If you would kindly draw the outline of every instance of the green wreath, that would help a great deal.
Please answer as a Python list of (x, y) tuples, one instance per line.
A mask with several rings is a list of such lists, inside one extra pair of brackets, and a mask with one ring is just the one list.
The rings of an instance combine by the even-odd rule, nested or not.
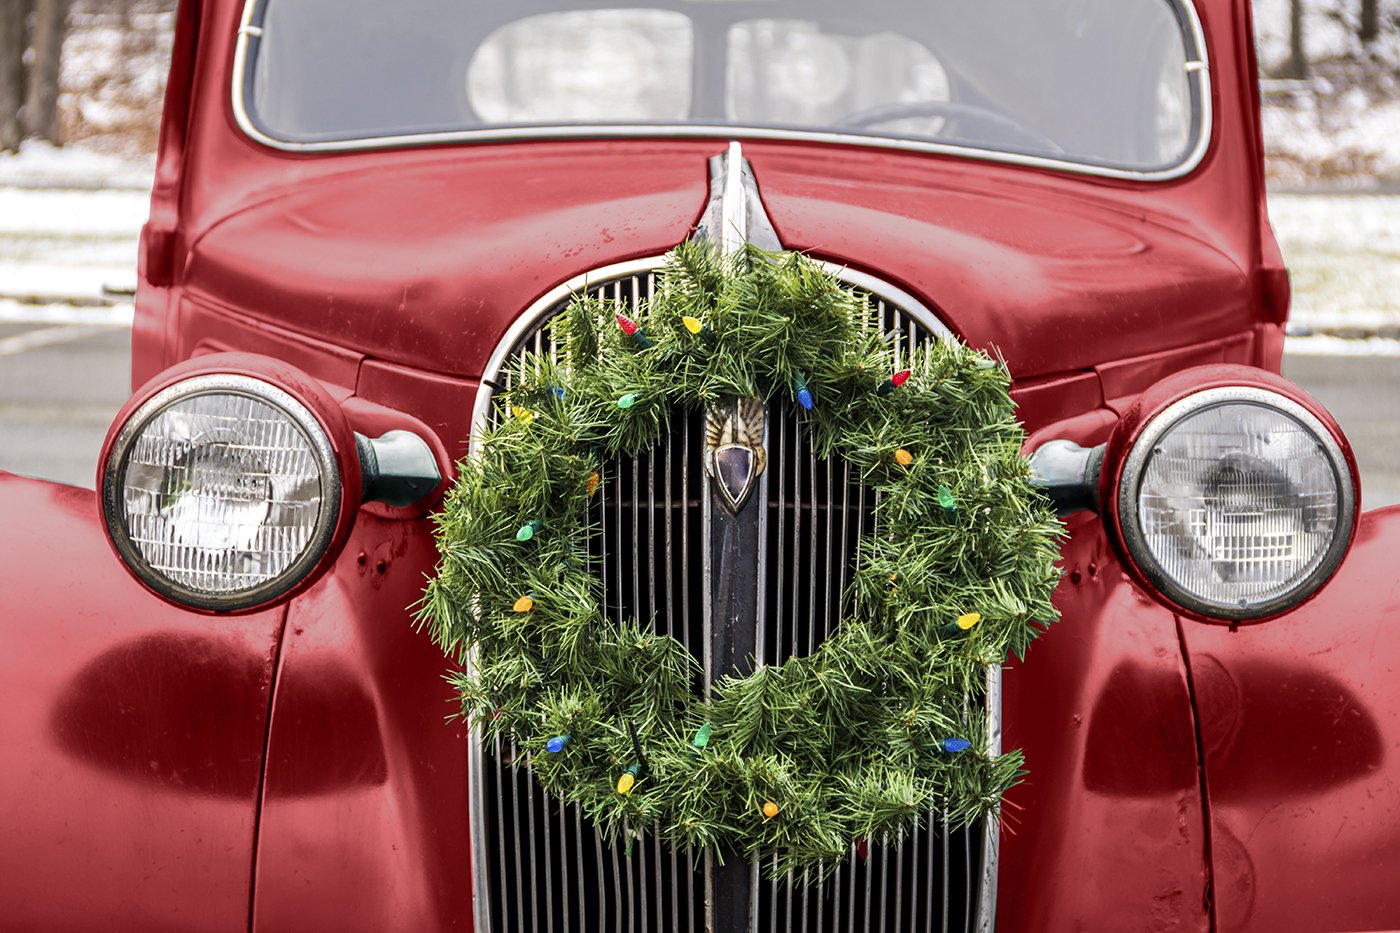
[[(652, 825), (676, 845), (715, 846), (774, 857), (774, 870), (832, 867), (860, 840), (910, 832), (934, 810), (960, 826), (989, 814), (1023, 771), (1019, 752), (987, 756), (985, 715), (965, 698), (984, 696), (986, 667), (1024, 649), (1056, 612), (1051, 605), (1061, 528), (1045, 498), (1030, 485), (1004, 366), (952, 341), (930, 340), (895, 374), (893, 352), (865, 301), (802, 255), (747, 251), (725, 259), (704, 244), (686, 244), (671, 252), (653, 298), (626, 317), (601, 298), (579, 298), (552, 324), (561, 359), (527, 353), (504, 400), (508, 416), (484, 434), (437, 517), (440, 565), (418, 609), (418, 621), (460, 666), (448, 676), (483, 740), (512, 739), (525, 752), (538, 780), (552, 795), (581, 805), (608, 838), (633, 837)], [(814, 654), (716, 682), (708, 699), (697, 694), (698, 664), (680, 643), (638, 620), (610, 621), (600, 605), (599, 566), (589, 555), (589, 497), (608, 479), (601, 464), (651, 449), (667, 435), (672, 409), (753, 396), (795, 404), (818, 457), (842, 456), (878, 494), (877, 533), (863, 536), (842, 622)]]

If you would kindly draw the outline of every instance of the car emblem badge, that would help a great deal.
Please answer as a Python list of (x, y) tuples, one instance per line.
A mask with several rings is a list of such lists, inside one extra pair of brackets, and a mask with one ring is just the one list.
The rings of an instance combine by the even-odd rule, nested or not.
[(766, 465), (765, 440), (766, 426), (765, 407), (758, 398), (734, 398), (711, 404), (707, 410), (707, 428), (705, 466), (721, 501), (729, 512), (736, 515), (743, 509)]

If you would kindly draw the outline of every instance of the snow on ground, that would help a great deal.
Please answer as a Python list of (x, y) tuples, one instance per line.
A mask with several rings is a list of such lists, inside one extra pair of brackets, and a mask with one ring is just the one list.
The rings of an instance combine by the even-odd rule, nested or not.
[(135, 287), (138, 233), (148, 214), (149, 192), (138, 190), (64, 190), (0, 187), (0, 299), (21, 297), (32, 302), (44, 297), (100, 299), (105, 289), (129, 290)]
[(1275, 193), (1269, 196), (1269, 212), (1292, 278), (1293, 298), (1291, 321), (1295, 328), (1329, 332), (1343, 337), (1374, 331), (1388, 337), (1400, 337), (1400, 195), (1304, 195)]
[(134, 309), (131, 303), (120, 303), (109, 306), (96, 307), (86, 306), (80, 307), (65, 303), (37, 304), (0, 298), (0, 326), (11, 324), (57, 326), (68, 325), (121, 326), (131, 327), (134, 319)]
[(1292, 356), (1345, 356), (1400, 357), (1400, 339), (1373, 337), (1350, 339), (1318, 334), (1305, 336), (1291, 335), (1285, 339), (1285, 354)]
[[(110, 189), (141, 191), (148, 197), (154, 170), (154, 159), (150, 157), (133, 161), (94, 151), (82, 145), (56, 147), (41, 140), (28, 140), (23, 143), (19, 155), (0, 153), (0, 187), (79, 190)], [(4, 223), (5, 212), (0, 211), (0, 224)]]

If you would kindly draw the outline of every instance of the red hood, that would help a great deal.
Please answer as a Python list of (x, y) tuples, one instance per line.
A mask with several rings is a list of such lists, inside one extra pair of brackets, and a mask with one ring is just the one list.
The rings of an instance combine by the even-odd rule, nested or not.
[[(609, 263), (663, 252), (687, 236), (707, 197), (707, 157), (723, 147), (716, 141), (534, 144), (361, 155), (324, 163), (311, 180), (262, 191), (209, 225), (193, 242), (184, 277), (190, 296), (377, 358), (440, 372), (475, 376), (511, 321), (538, 296), (562, 281)], [(783, 244), (872, 273), (920, 296), (972, 345), (999, 348), (1019, 377), (1070, 370), (1243, 331), (1254, 323), (1249, 281), (1225, 245), (1213, 243), (1207, 226), (1170, 198), (1170, 186), (1130, 185), (931, 157), (810, 145), (745, 143), (766, 206)], [(1154, 197), (1176, 211), (1144, 212)]]

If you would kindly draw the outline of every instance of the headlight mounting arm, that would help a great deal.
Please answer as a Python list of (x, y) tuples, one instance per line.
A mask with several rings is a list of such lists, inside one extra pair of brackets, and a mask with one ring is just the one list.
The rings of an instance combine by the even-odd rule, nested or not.
[(1054, 504), (1058, 515), (1063, 518), (1081, 511), (1098, 512), (1100, 476), (1107, 445), (1102, 444), (1092, 448), (1085, 448), (1070, 440), (1051, 440), (1039, 446), (1030, 458), (1032, 483), (1043, 489)]

